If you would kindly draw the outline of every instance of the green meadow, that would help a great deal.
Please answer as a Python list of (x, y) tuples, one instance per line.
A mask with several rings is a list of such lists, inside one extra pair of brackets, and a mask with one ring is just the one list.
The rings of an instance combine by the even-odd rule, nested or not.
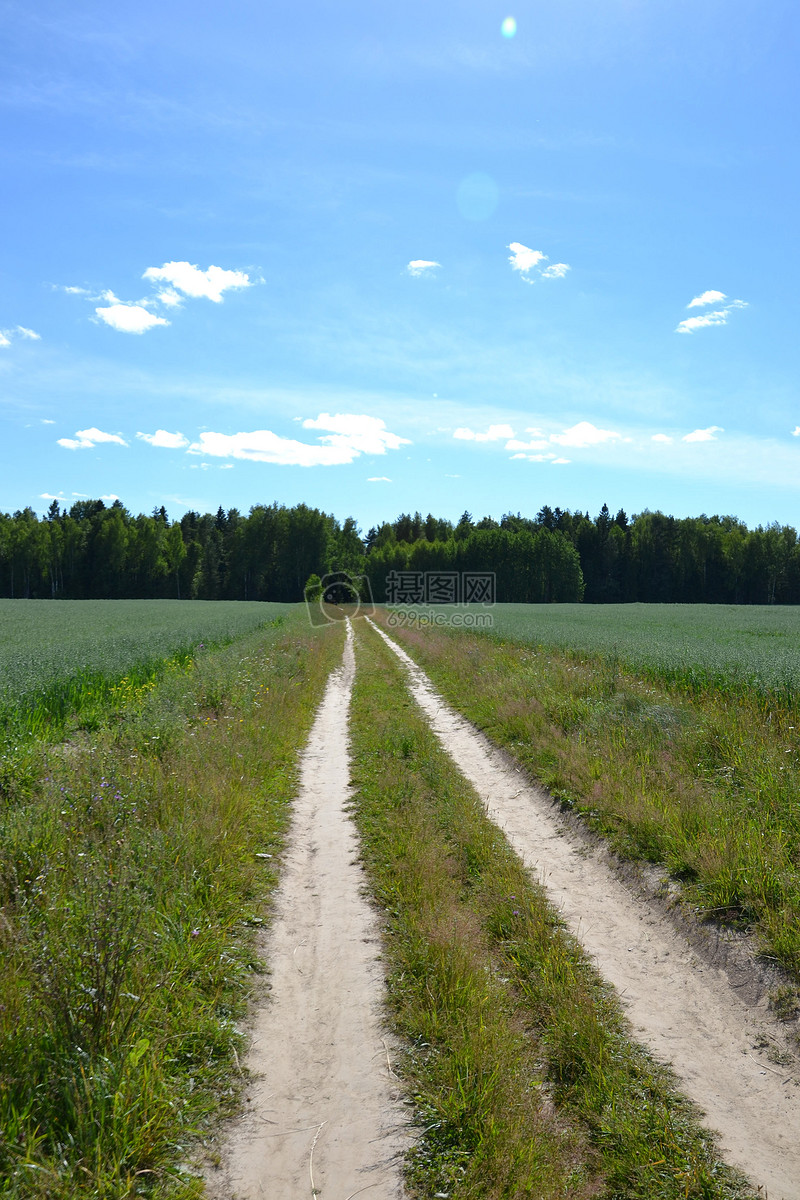
[(74, 601), (0, 600), (0, 740), (4, 726), (12, 726), (15, 734), (51, 732), (58, 736), (70, 718), (112, 696), (113, 690), (130, 691), (150, 683), (167, 660), (182, 661), (207, 648), (225, 643), (286, 615), (297, 606), (252, 602), (207, 602), (158, 600), (88, 600)]

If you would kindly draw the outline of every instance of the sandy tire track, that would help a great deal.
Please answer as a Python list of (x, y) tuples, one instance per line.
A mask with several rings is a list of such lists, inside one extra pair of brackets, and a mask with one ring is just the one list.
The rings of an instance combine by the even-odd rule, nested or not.
[(322, 1200), (346, 1200), (362, 1194), (388, 1200), (402, 1199), (401, 1158), (409, 1144), (407, 1110), (392, 1075), (381, 1009), (384, 979), (379, 960), (379, 929), (364, 895), (365, 879), (359, 864), (356, 834), (346, 808), (349, 798), (348, 716), (355, 665), (350, 621), (342, 665), (330, 678), (303, 756), (300, 785), (277, 893), (274, 918), (261, 950), (271, 970), (271, 996), (255, 1015), (247, 1065), (254, 1078), (246, 1090), (246, 1113), (231, 1123), (219, 1170), (207, 1176), (208, 1193), (223, 1200), (292, 1200), (319, 1195)]
[(528, 868), (537, 873), (568, 924), (605, 977), (617, 988), (636, 1034), (661, 1060), (670, 1062), (688, 1093), (706, 1113), (709, 1126), (719, 1131), (724, 1156), (743, 1171), (769, 1200), (800, 1200), (800, 1090), (797, 1065), (778, 1067), (756, 1048), (759, 1038), (760, 1014), (737, 997), (723, 971), (704, 962), (664, 916), (633, 895), (602, 860), (602, 849), (589, 850), (560, 822), (549, 797), (530, 783), (489, 740), (449, 707), (422, 670), (389, 636), (369, 621), (407, 669), (411, 693), (428, 718), (440, 743), (484, 800), (488, 815), (503, 831)]

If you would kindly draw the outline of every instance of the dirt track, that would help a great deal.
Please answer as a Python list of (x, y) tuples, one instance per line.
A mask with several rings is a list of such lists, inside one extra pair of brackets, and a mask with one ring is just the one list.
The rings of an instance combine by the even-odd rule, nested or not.
[(719, 1132), (725, 1157), (743, 1171), (772, 1200), (800, 1200), (800, 1077), (797, 1064), (782, 1068), (759, 1049), (765, 1015), (739, 999), (725, 975), (702, 960), (668, 920), (636, 898), (603, 862), (600, 850), (588, 854), (585, 843), (570, 836), (548, 797), (529, 783), (488, 740), (446, 705), (421, 669), (385, 633), (373, 626), (407, 668), (411, 691), (445, 749), (485, 801), (488, 815), (504, 832), (527, 866), (537, 873), (571, 929), (621, 995), (636, 1034), (662, 1060), (671, 1062), (687, 1092), (707, 1114), (708, 1124)]
[[(382, 988), (377, 927), (365, 899), (354, 830), (346, 812), (348, 785), (347, 719), (354, 671), (352, 631), (349, 627), (343, 666), (332, 675), (304, 754), (301, 783), (271, 931), (262, 948), (272, 972), (272, 997), (256, 1015), (248, 1066), (253, 1074), (244, 1117), (233, 1125), (221, 1168), (209, 1182), (209, 1193), (221, 1200), (283, 1200), (320, 1194), (323, 1200), (350, 1200), (362, 1192), (402, 1200), (401, 1157), (409, 1142), (403, 1105), (393, 1085), (380, 1013)], [(768, 1200), (800, 1200), (800, 1078), (797, 1065), (782, 1067), (758, 1048), (767, 1013), (740, 1000), (723, 971), (708, 965), (662, 913), (636, 896), (611, 872), (599, 849), (592, 850), (559, 819), (548, 796), (529, 784), (507, 758), (444, 702), (420, 668), (388, 636), (373, 626), (407, 668), (410, 690), (446, 751), (486, 802), (487, 811), (531, 870), (538, 874), (572, 930), (621, 995), (636, 1034), (661, 1059), (669, 1061), (720, 1137), (725, 1158), (742, 1169)]]
[(400, 1160), (409, 1140), (403, 1130), (407, 1112), (394, 1087), (381, 1013), (383, 978), (379, 962), (379, 936), (374, 917), (362, 894), (364, 878), (358, 863), (355, 833), (345, 808), (349, 797), (348, 714), (354, 671), (352, 632), (350, 628), (342, 666), (331, 676), (303, 757), (301, 781), (271, 929), (261, 949), (271, 971), (272, 997), (256, 1013), (247, 1065), (253, 1075), (242, 1120), (233, 1123), (220, 1170), (209, 1176), (208, 1193), (223, 1200), (296, 1200), (318, 1194), (325, 1200), (347, 1200), (362, 1193), (392, 1200), (402, 1196)]

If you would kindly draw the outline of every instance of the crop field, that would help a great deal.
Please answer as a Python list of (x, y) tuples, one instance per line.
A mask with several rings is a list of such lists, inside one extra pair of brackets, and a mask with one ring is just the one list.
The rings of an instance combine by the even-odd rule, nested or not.
[[(544, 605), (500, 604), (488, 610), (494, 623), (491, 631), (498, 637), (577, 652), (615, 657), (622, 664), (690, 687), (710, 684), (727, 690), (750, 686), (762, 691), (800, 690), (800, 607), (772, 606), (629, 604), (588, 605), (578, 604), (556, 604)], [(441, 605), (442, 614), (455, 611)]]
[(165, 659), (190, 655), (195, 647), (222, 644), (285, 615), (296, 606), (253, 602), (205, 602), (158, 600), (98, 600), (74, 601), (0, 600), (0, 727), (14, 715), (21, 717), (25, 728), (41, 731), (50, 723), (58, 730), (69, 711), (96, 702), (100, 693), (124, 680), (133, 687), (142, 686)]

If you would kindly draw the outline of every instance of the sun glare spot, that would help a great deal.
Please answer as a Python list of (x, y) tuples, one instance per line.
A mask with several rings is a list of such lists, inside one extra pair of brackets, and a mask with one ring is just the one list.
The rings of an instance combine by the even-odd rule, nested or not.
[(515, 18), (508, 16), (503, 21), (501, 25), (501, 32), (503, 37), (510, 39), (514, 37), (517, 31), (517, 24)]

